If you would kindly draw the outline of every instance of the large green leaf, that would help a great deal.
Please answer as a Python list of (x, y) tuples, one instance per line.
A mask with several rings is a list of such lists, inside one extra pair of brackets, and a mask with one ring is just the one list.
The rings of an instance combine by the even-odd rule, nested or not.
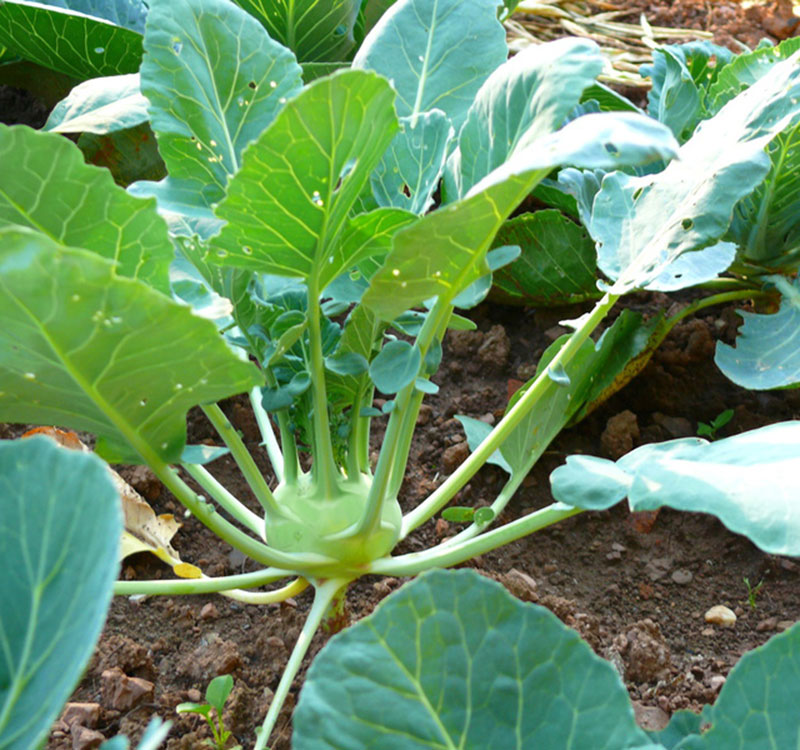
[(62, 9), (74, 11), (94, 17), (100, 18), (122, 27), (143, 33), (149, 0), (40, 0), (40, 4)]
[[(101, 76), (134, 73), (138, 70), (142, 56), (142, 33), (76, 9), (71, 10), (28, 0), (5, 0), (0, 5), (0, 45), (23, 58), (81, 80)], [(121, 1), (117, 3), (107, 2), (107, 6), (123, 5)]]
[(226, 0), (152, 0), (146, 29), (144, 46), (146, 53), (141, 70), (141, 90), (150, 102), (151, 123), (158, 139), (160, 153), (167, 166), (170, 182), (177, 182), (183, 195), (196, 193), (195, 204), (208, 206), (222, 198), (228, 179), (239, 170), (243, 151), (272, 121), (288, 99), (295, 95), (301, 88), (301, 70), (291, 52), (270, 38), (262, 26), (250, 15)]
[(0, 163), (15, 164), (15, 168), (0, 170), (0, 227), (10, 224), (26, 226), (42, 232), (59, 243), (86, 248), (117, 263), (116, 272), (123, 276), (138, 278), (163, 291), (168, 291), (168, 268), (174, 253), (163, 221), (156, 212), (154, 202), (136, 199), (114, 184), (108, 172), (85, 164), (81, 152), (68, 140), (56, 134), (38, 132), (23, 126), (7, 127), (0, 124)]
[(363, 301), (384, 319), (391, 320), (406, 310), (436, 295), (448, 303), (476, 280), (489, 272), (486, 253), (497, 231), (511, 212), (531, 190), (554, 166), (571, 163), (594, 167), (651, 161), (655, 158), (667, 158), (674, 153), (675, 141), (667, 128), (646, 117), (627, 113), (604, 113), (580, 117), (552, 135), (539, 139), (515, 154), (515, 158), (489, 173), (466, 198), (425, 216), (415, 224), (397, 233), (392, 250), (383, 267), (373, 278)]
[(745, 654), (730, 673), (715, 703), (703, 713), (703, 718), (712, 725), (678, 745), (675, 750), (783, 750), (800, 746), (800, 717), (797, 710), (797, 687), (800, 682), (800, 625), (796, 625), (785, 632), (770, 639), (768, 643)]
[(354, 46), (353, 28), (361, 5), (360, 0), (236, 0), (237, 4), (261, 21), (271, 36), (293, 51), (300, 62), (335, 61), (344, 59)]
[(349, 232), (348, 215), (372, 172), (398, 128), (393, 108), (394, 92), (382, 77), (361, 71), (345, 71), (312, 83), (283, 109), (269, 129), (247, 151), (242, 168), (230, 182), (226, 198), (218, 205), (217, 216), (229, 222), (212, 242), (211, 260), (269, 273), (312, 280), (319, 291), (353, 263), (348, 244), (339, 242)]
[(776, 282), (784, 295), (778, 312), (770, 315), (738, 312), (744, 319), (744, 324), (739, 332), (735, 348), (721, 342), (717, 344), (715, 363), (726, 376), (738, 385), (749, 389), (760, 390), (800, 385), (800, 277), (792, 284), (787, 280), (778, 277)]
[(40, 746), (79, 679), (100, 634), (112, 594), (122, 522), (117, 492), (103, 463), (93, 455), (65, 450), (49, 439), (41, 436), (18, 442), (0, 441), (0, 565), (8, 574), (0, 590), (0, 747), (4, 750), (26, 750)]
[(67, 97), (57, 104), (51, 113), (43, 129), (48, 131), (64, 133), (90, 132), (97, 134), (104, 134), (133, 127), (148, 121), (147, 101), (140, 91), (139, 73), (96, 78), (80, 84), (73, 89)]
[(400, 117), (417, 115), (435, 108), (442, 110), (451, 120), (456, 131), (460, 129), (468, 109), (481, 85), (494, 69), (504, 62), (508, 54), (504, 29), (497, 19), (497, 1), (489, 0), (398, 0), (384, 15), (368, 35), (353, 61), (353, 67), (376, 71), (391, 80), (398, 94), (396, 111)]
[(402, 208), (420, 215), (426, 212), (433, 202), (433, 196), (441, 177), (454, 131), (449, 119), (441, 110), (432, 110), (416, 116), (401, 118), (402, 131), (395, 136), (370, 180), (373, 194), (378, 205)]
[(513, 598), (505, 589), (470, 570), (452, 572), (436, 571), (424, 574), (384, 600), (374, 613), (332, 639), (312, 663), (295, 712), (293, 746), (298, 750), (355, 750), (360, 748), (418, 750), (529, 750), (537, 747), (552, 750), (612, 750), (657, 748), (635, 724), (632, 708), (618, 674), (548, 610)]
[(615, 281), (614, 292), (621, 293), (635, 287), (645, 287), (659, 277), (682, 253), (702, 249), (716, 242), (727, 231), (734, 205), (756, 187), (767, 174), (770, 162), (763, 149), (800, 111), (800, 68), (794, 59), (775, 65), (770, 76), (763, 78), (730, 102), (713, 118), (702, 122), (693, 136), (680, 150), (677, 158), (659, 174), (633, 178), (621, 173), (607, 175), (595, 200), (588, 229), (598, 244), (598, 266)]
[(653, 510), (664, 505), (680, 510), (714, 514), (733, 532), (746, 535), (760, 548), (772, 554), (800, 555), (800, 515), (797, 511), (797, 499), (800, 494), (800, 421), (780, 423), (709, 443), (699, 438), (689, 438), (642, 446), (615, 462), (590, 456), (572, 456), (551, 475), (552, 492), (556, 499), (569, 505), (590, 509), (602, 509), (612, 506), (627, 496), (631, 510)]
[(186, 438), (185, 415), (189, 408), (245, 391), (264, 382), (256, 367), (235, 357), (220, 337), (213, 323), (193, 316), (189, 309), (136, 280), (117, 277), (110, 262), (86, 251), (62, 247), (40, 233), (22, 229), (0, 231), (0, 317), (5, 322), (0, 337), (0, 420), (52, 424), (86, 430), (103, 437), (116, 459), (179, 461)]
[(449, 161), (447, 167), (453, 189), (448, 182), (448, 197), (463, 196), (485, 176), (537, 140), (557, 130), (564, 122), (568, 114), (579, 102), (583, 91), (603, 70), (604, 62), (596, 43), (580, 39), (565, 39), (552, 43), (528, 47), (495, 70), (477, 92), (459, 136), (458, 148)]
[(596, 253), (594, 244), (585, 229), (556, 210), (549, 209), (522, 215), (504, 223), (492, 244), (496, 246), (516, 245), (521, 248), (521, 255), (516, 261), (494, 273), (492, 299), (531, 306), (556, 306), (586, 301), (600, 296), (596, 284)]

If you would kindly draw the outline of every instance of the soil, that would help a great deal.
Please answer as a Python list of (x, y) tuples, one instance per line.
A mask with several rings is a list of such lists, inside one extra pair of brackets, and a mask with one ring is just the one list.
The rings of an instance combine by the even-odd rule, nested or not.
[[(642, 726), (660, 729), (672, 711), (713, 702), (728, 672), (743, 654), (800, 619), (800, 562), (764, 554), (743, 538), (730, 533), (713, 517), (662, 511), (656, 515), (631, 515), (620, 506), (605, 512), (584, 514), (470, 562), (470, 566), (503, 583), (516, 595), (550, 608), (622, 672)], [(113, 602), (102, 638), (72, 701), (99, 704), (99, 708), (73, 709), (54, 725), (48, 750), (93, 746), (90, 729), (107, 737), (122, 732), (136, 740), (153, 714), (173, 721), (167, 750), (192, 750), (210, 735), (201, 717), (174, 713), (178, 702), (199, 700), (208, 682), (217, 674), (232, 673), (236, 684), (224, 720), (239, 742), (250, 748), (311, 602), (309, 592), (281, 605), (251, 607), (213, 596), (131, 599), (118, 597)], [(732, 343), (739, 320), (733, 308), (713, 308), (682, 322), (663, 343), (641, 375), (577, 426), (562, 432), (527, 479), (500, 521), (505, 522), (551, 502), (548, 475), (572, 452), (616, 457), (643, 443), (696, 434), (699, 421), (709, 422), (727, 408), (735, 410), (733, 420), (719, 432), (724, 436), (781, 420), (800, 419), (800, 391), (750, 393), (732, 384), (714, 367), (713, 353), (716, 340)], [(442, 389), (423, 406), (401, 500), (407, 509), (426, 497), (465, 457), (469, 451), (455, 413), (493, 422), (501, 415), (510, 392), (530, 377), (544, 348), (564, 331), (558, 321), (581, 314), (582, 309), (532, 310), (485, 304), (472, 311), (478, 331), (448, 334), (442, 367), (434, 379)], [(652, 2), (624, 1), (634, 19), (644, 11), (651, 23), (713, 30), (716, 41), (736, 48), (735, 39), (753, 45), (765, 34), (776, 40), (799, 31), (788, 0), (746, 9), (736, 3), (695, 0)], [(173, 542), (183, 558), (198, 565), (209, 575), (227, 575), (255, 568), (189, 517)], [(346, 601), (353, 621), (367, 614), (402, 580), (364, 578), (351, 587)], [(120, 471), (159, 513), (180, 513), (182, 509), (145, 468), (121, 467)], [(4, 121), (42, 122), (47, 110), (15, 90), (0, 86), (0, 112)], [(491, 503), (504, 478), (500, 470), (488, 465), (465, 487), (455, 502), (474, 506)], [(255, 422), (239, 397), (222, 404), (269, 477)], [(142, 554), (126, 559), (121, 574), (125, 579), (171, 578), (171, 571), (152, 556)], [(429, 522), (403, 543), (403, 552), (426, 548), (454, 530), (441, 520)], [(228, 457), (209, 466), (224, 485), (258, 509)], [(270, 743), (274, 750), (290, 747), (290, 713), (303, 679), (300, 673)], [(625, 304), (648, 315), (685, 303), (659, 294), (638, 294)], [(706, 624), (704, 613), (714, 605), (726, 605), (738, 615), (734, 628)], [(217, 437), (201, 415), (191, 412), (189, 422), (192, 443)], [(0, 426), (0, 439), (19, 436), (22, 426)], [(318, 633), (309, 652), (311, 659), (330, 636)]]

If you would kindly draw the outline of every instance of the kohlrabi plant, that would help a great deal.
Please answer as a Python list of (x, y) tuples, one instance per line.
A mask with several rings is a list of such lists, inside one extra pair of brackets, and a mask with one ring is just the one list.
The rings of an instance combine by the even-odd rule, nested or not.
[[(145, 463), (195, 518), (262, 567), (255, 572), (212, 578), (190, 565), (189, 579), (117, 582), (116, 594), (218, 593), (256, 604), (282, 601), (312, 586), (314, 601), (254, 745), (263, 750), (313, 635), (352, 582), (365, 575), (412, 576), (434, 568), (452, 566), (588, 509), (606, 508), (627, 497), (632, 508), (664, 506), (711, 512), (773, 554), (800, 554), (800, 517), (789, 509), (797, 491), (798, 423), (785, 423), (710, 444), (696, 438), (640, 448), (616, 462), (574, 456), (552, 477), (556, 503), (501, 526), (494, 523), (550, 441), (608, 390), (635, 343), (627, 315), (592, 339), (623, 294), (695, 273), (716, 277), (728, 255), (711, 246), (727, 229), (734, 204), (758, 186), (766, 171), (764, 148), (800, 112), (800, 66), (791, 58), (726, 104), (681, 148), (668, 127), (636, 112), (574, 113), (606, 63), (593, 42), (566, 40), (529, 49), (509, 60), (495, 0), (400, 0), (374, 25), (348, 69), (304, 85), (296, 57), (241, 8), (225, 0), (151, 0), (144, 35), (140, 91), (169, 176), (121, 189), (105, 171), (85, 165), (75, 145), (55, 134), (0, 127), (0, 159), (16, 166), (0, 176), (0, 419), (59, 425), (96, 434), (96, 453), (113, 462)], [(568, 165), (607, 172), (593, 205), (620, 205), (593, 228), (608, 281), (593, 309), (566, 324), (573, 330), (550, 350), (494, 428), (463, 418), (473, 453), (429, 496), (404, 512), (398, 499), (420, 405), (433, 392), (446, 330), (474, 326), (457, 312), (484, 299), (495, 271), (519, 255), (514, 243), (492, 246), (510, 214), (555, 167)], [(560, 696), (552, 669), (522, 674), (511, 659), (485, 657), (498, 693), (476, 713), (468, 746), (446, 732), (441, 747), (490, 747), (501, 725), (515, 728), (497, 747), (526, 747), (517, 719), (537, 690)], [(416, 553), (392, 555), (398, 544), (444, 509), (487, 461), (509, 473), (500, 494), (454, 537)], [(253, 491), (258, 513), (220, 484), (186, 440), (186, 412), (200, 406)], [(272, 470), (266, 477), (217, 402), (238, 393), (248, 396)], [(446, 615), (433, 621), (430, 647), (449, 660), (461, 637), (479, 642), (485, 634)], [(608, 737), (592, 747), (646, 747), (629, 711), (615, 697)], [(574, 711), (560, 701), (545, 719), (547, 747), (584, 747), (561, 719)], [(392, 610), (407, 632), (398, 664), (416, 675), (412, 654), (424, 640), (408, 604)], [(303, 726), (296, 747), (332, 747), (323, 719)], [(600, 712), (592, 692), (567, 681), (587, 724)], [(571, 679), (573, 640), (547, 654)], [(436, 726), (449, 706), (428, 700), (427, 688), (415, 694)], [(647, 177), (634, 178), (618, 170), (657, 162), (668, 166)], [(400, 732), (417, 720), (399, 704), (388, 710)], [(443, 672), (430, 678), (454, 696), (468, 689)], [(502, 687), (508, 680), (535, 686), (505, 702)], [(370, 436), (375, 420), (386, 422), (375, 463)], [(492, 609), (477, 587), (467, 607)], [(469, 701), (455, 711), (470, 724)], [(387, 397), (381, 409), (373, 408), (375, 391)], [(440, 185), (447, 203), (434, 209)], [(622, 722), (633, 733), (620, 744)]]

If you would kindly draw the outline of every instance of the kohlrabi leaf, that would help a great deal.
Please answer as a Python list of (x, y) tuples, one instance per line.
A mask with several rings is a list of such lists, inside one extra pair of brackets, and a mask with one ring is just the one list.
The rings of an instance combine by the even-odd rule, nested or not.
[(642, 74), (651, 76), (652, 86), (648, 94), (648, 113), (661, 122), (669, 126), (679, 141), (684, 142), (693, 132), (703, 113), (703, 97), (699, 86), (692, 76), (686, 64), (684, 55), (675, 47), (663, 47), (654, 51), (652, 66), (643, 66)]
[(603, 68), (604, 62), (597, 45), (590, 41), (574, 38), (541, 45), (531, 45), (497, 68), (482, 85), (469, 109), (464, 127), (460, 131), (457, 149), (448, 161), (448, 198), (462, 197), (476, 184), (493, 170), (539, 139), (549, 135), (563, 125), (568, 114), (579, 102), (583, 89), (594, 81)]
[(81, 80), (101, 76), (134, 73), (138, 70), (142, 57), (142, 18), (138, 17), (134, 28), (127, 28), (93, 13), (90, 9), (99, 10), (102, 4), (109, 9), (128, 7), (135, 8), (134, 4), (125, 0), (90, 3), (63, 2), (59, 6), (26, 0), (4, 0), (0, 5), (0, 45), (22, 58)]
[[(271, 126), (247, 151), (242, 168), (230, 182), (226, 196), (215, 213), (228, 223), (212, 242), (210, 261), (269, 273), (312, 280), (320, 291), (351, 266), (359, 254), (360, 243), (339, 243), (363, 220), (360, 215), (348, 223), (350, 211), (398, 128), (393, 106), (394, 93), (386, 80), (364, 71), (345, 71), (310, 84), (282, 110)], [(406, 214), (396, 209), (381, 209), (386, 216)]]
[(398, 0), (384, 15), (364, 41), (353, 61), (353, 68), (372, 70), (391, 80), (397, 93), (397, 113), (400, 117), (413, 116), (434, 109), (443, 110), (458, 133), (477, 91), (491, 72), (505, 61), (508, 53), (504, 28), (497, 18), (497, 2), (493, 0)]
[(419, 349), (405, 341), (394, 340), (386, 343), (379, 353), (372, 361), (369, 368), (369, 375), (378, 390), (386, 394), (396, 393), (416, 379), (422, 362)]
[(780, 750), (797, 746), (800, 741), (800, 725), (793, 688), (800, 677), (800, 625), (796, 625), (785, 632), (773, 637), (765, 644), (746, 653), (731, 671), (715, 703), (702, 713), (704, 722), (710, 722), (711, 726), (677, 746), (676, 750)]
[(71, 90), (70, 94), (56, 105), (42, 130), (63, 133), (91, 132), (97, 134), (104, 134), (133, 127), (148, 121), (149, 117), (147, 110), (148, 102), (141, 93), (138, 73), (95, 78), (80, 84)]
[(774, 66), (770, 76), (763, 78), (730, 102), (713, 118), (702, 122), (693, 136), (680, 150), (677, 158), (660, 173), (643, 177), (633, 177), (620, 173), (607, 174), (595, 199), (588, 229), (598, 244), (598, 266), (615, 281), (614, 291), (619, 294), (636, 287), (645, 288), (662, 274), (682, 253), (701, 249), (715, 243), (727, 230), (735, 204), (754, 189), (768, 173), (770, 161), (763, 149), (774, 136), (789, 124), (800, 110), (800, 67), (793, 59)]
[(739, 331), (735, 348), (721, 342), (717, 344), (715, 363), (728, 378), (742, 387), (755, 390), (800, 386), (800, 277), (792, 285), (788, 280), (778, 277), (774, 280), (783, 295), (780, 310), (773, 314), (758, 314), (739, 311), (745, 322)]
[(425, 216), (414, 224), (398, 232), (385, 264), (373, 278), (362, 300), (384, 319), (393, 320), (405, 310), (437, 295), (449, 302), (476, 280), (489, 272), (485, 255), (496, 233), (507, 217), (554, 166), (570, 163), (585, 164), (592, 167), (646, 161), (673, 155), (676, 144), (668, 128), (645, 117), (629, 113), (605, 113), (584, 116), (573, 121), (552, 135), (542, 138), (516, 153), (513, 161), (506, 163), (486, 176), (466, 198)]
[(254, 16), (264, 25), (271, 37), (293, 51), (299, 61), (304, 62), (344, 60), (354, 45), (353, 27), (362, 2), (358, 0), (236, 0), (237, 4)]
[(5, 322), (0, 337), (0, 420), (60, 425), (101, 435), (109, 453), (119, 460), (179, 462), (186, 438), (185, 413), (193, 406), (243, 392), (264, 381), (256, 367), (237, 358), (225, 345), (212, 322), (195, 317), (185, 305), (176, 303), (138, 280), (117, 277), (112, 263), (87, 251), (60, 246), (45, 235), (25, 229), (5, 229), (0, 236), (0, 318)]
[(380, 206), (392, 206), (405, 209), (416, 214), (423, 214), (430, 206), (444, 168), (450, 142), (454, 135), (451, 122), (441, 110), (432, 110), (413, 117), (401, 118), (401, 132), (397, 134), (371, 177), (370, 182), (375, 199)]
[(149, 0), (41, 0), (41, 4), (57, 8), (66, 9), (103, 19), (115, 25), (143, 33)]
[(707, 715), (712, 706), (706, 705), (700, 715), (688, 710), (679, 710), (673, 713), (666, 728), (660, 731), (647, 731), (653, 741), (660, 743), (667, 750), (675, 750), (679, 747), (681, 742), (691, 735), (699, 735), (703, 725), (708, 723)]
[(698, 438), (689, 438), (642, 446), (615, 462), (590, 456), (572, 456), (551, 475), (552, 493), (557, 500), (572, 506), (595, 509), (607, 508), (627, 496), (632, 511), (653, 510), (665, 505), (680, 510), (713, 514), (733, 532), (745, 535), (763, 550), (771, 554), (800, 555), (800, 515), (795, 511), (800, 490), (800, 421), (780, 423), (709, 443)]
[(153, 202), (134, 198), (114, 184), (108, 172), (85, 164), (81, 152), (68, 140), (56, 134), (38, 132), (24, 126), (0, 126), (0, 163), (15, 165), (13, 169), (0, 169), (0, 227), (13, 224), (33, 228), (62, 244), (85, 248), (116, 262), (115, 273), (125, 277), (137, 278), (164, 292), (169, 292), (168, 268), (174, 254), (163, 219), (158, 216)]
[(547, 209), (513, 218), (503, 224), (495, 237), (493, 245), (517, 245), (522, 248), (521, 256), (510, 265), (494, 273), (492, 299), (508, 303), (528, 305), (536, 307), (566, 305), (600, 297), (596, 284), (596, 254), (594, 243), (584, 228), (555, 209)]
[(622, 95), (602, 83), (595, 81), (584, 89), (581, 98), (581, 102), (593, 101), (597, 102), (601, 111), (627, 111), (639, 113), (643, 113), (642, 110)]
[(616, 671), (547, 609), (514, 599), (503, 587), (469, 570), (427, 572), (383, 601), (375, 612), (330, 640), (313, 662), (295, 711), (293, 746), (298, 750), (340, 750), (370, 747), (395, 747), (410, 750), (437, 748), (480, 748), (484, 750), (528, 750), (533, 747), (566, 750), (657, 750), (636, 725), (628, 695)]
[(729, 232), (726, 236), (739, 246), (741, 256), (752, 263), (772, 268), (779, 268), (785, 265), (796, 268), (800, 257), (800, 186), (796, 177), (800, 171), (800, 123), (780, 132), (767, 148), (767, 153), (770, 159), (770, 169), (765, 179), (752, 193), (741, 200), (735, 208)]
[(786, 60), (800, 49), (800, 38), (789, 38), (777, 46), (768, 45), (760, 46), (755, 50), (729, 58), (723, 68), (718, 72), (709, 88), (708, 97), (708, 105), (711, 112), (716, 113), (730, 100), (760, 79), (771, 74), (773, 66)]
[(118, 495), (106, 466), (94, 455), (64, 449), (48, 438), (37, 436), (23, 441), (0, 441), (0, 564), (3, 570), (12, 571), (0, 590), (0, 650), (4, 655), (0, 662), (0, 746), (9, 750), (40, 747), (46, 740), (51, 726), (80, 678), (103, 626), (118, 568), (117, 558), (122, 521)]
[[(455, 415), (455, 417), (461, 424), (465, 433), (470, 451), (474, 452), (485, 438), (492, 432), (492, 427), (487, 423), (477, 419), (463, 415)], [(485, 462), (497, 465), (509, 474), (512, 474), (513, 470), (502, 454), (500, 450), (496, 450)]]
[(658, 276), (648, 283), (647, 289), (653, 291), (670, 292), (697, 285), (715, 279), (729, 267), (734, 260), (736, 253), (736, 246), (729, 242), (718, 242), (713, 246), (681, 255), (665, 267)]
[(141, 69), (141, 90), (150, 102), (149, 111), (161, 154), (176, 189), (185, 186), (184, 194), (194, 192), (196, 205), (208, 206), (222, 198), (228, 180), (240, 168), (243, 151), (274, 119), (287, 101), (301, 89), (301, 70), (291, 52), (271, 39), (263, 27), (250, 15), (227, 0), (151, 0), (144, 43), (146, 53)]

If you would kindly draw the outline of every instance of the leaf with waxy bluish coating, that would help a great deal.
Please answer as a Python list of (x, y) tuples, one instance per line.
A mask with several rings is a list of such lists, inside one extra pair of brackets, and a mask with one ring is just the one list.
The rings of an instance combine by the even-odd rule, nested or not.
[(241, 166), (242, 152), (273, 120), (286, 101), (301, 89), (301, 71), (292, 53), (270, 38), (263, 27), (250, 15), (230, 2), (222, 0), (151, 0), (144, 42), (146, 54), (141, 69), (141, 90), (150, 102), (151, 123), (171, 180), (196, 192), (195, 204), (208, 206), (222, 198), (227, 181)]
[(522, 248), (522, 254), (515, 262), (494, 274), (492, 299), (534, 306), (555, 306), (594, 299), (600, 296), (596, 284), (596, 253), (594, 244), (585, 229), (556, 210), (548, 209), (520, 216), (505, 222), (498, 232), (493, 244), (498, 245), (516, 244)]
[[(474, 452), (481, 443), (492, 431), (492, 427), (485, 422), (463, 415), (455, 415), (455, 417), (461, 424), (465, 433), (470, 451)], [(512, 468), (502, 454), (500, 450), (496, 450), (485, 462), (498, 466), (511, 475), (513, 472)]]
[(90, 431), (104, 438), (109, 449), (128, 462), (179, 462), (186, 438), (185, 414), (193, 406), (243, 392), (264, 381), (256, 367), (237, 358), (221, 340), (213, 323), (193, 316), (186, 306), (177, 303), (139, 281), (117, 277), (110, 262), (86, 251), (61, 247), (44, 235), (24, 229), (5, 229), (0, 244), (0, 316), (6, 323), (0, 337), (0, 420), (55, 425)]
[(0, 170), (0, 226), (14, 224), (34, 228), (63, 244), (86, 248), (117, 263), (116, 271), (119, 275), (140, 279), (161, 291), (168, 292), (168, 268), (174, 254), (163, 219), (158, 216), (153, 202), (134, 198), (115, 185), (107, 171), (86, 165), (80, 151), (68, 140), (54, 133), (42, 133), (23, 126), (8, 127), (0, 124), (0, 163), (15, 164), (14, 169)]
[(701, 117), (703, 100), (700, 90), (689, 71), (683, 54), (667, 46), (656, 51), (651, 72), (653, 76), (653, 86), (648, 94), (648, 110), (649, 114), (670, 127), (676, 137), (682, 142), (691, 135)]
[(596, 43), (580, 39), (565, 39), (547, 44), (528, 47), (495, 70), (478, 91), (459, 135), (458, 148), (448, 161), (448, 197), (462, 197), (484, 177), (536, 141), (556, 131), (564, 122), (568, 114), (579, 102), (583, 89), (594, 81), (603, 68), (604, 62)]
[[(353, 264), (348, 248), (361, 252), (362, 242), (341, 242), (363, 221), (371, 222), (371, 214), (348, 221), (348, 214), (396, 131), (397, 123), (393, 108), (394, 93), (386, 80), (364, 71), (345, 71), (313, 83), (287, 104), (267, 131), (246, 151), (243, 167), (229, 183), (226, 198), (217, 206), (217, 216), (228, 223), (214, 240), (209, 259), (222, 265), (233, 265), (268, 273), (307, 279), (320, 290)], [(395, 217), (405, 214), (397, 209), (380, 209), (380, 216)]]
[(353, 27), (361, 4), (360, 0), (236, 0), (237, 4), (254, 16), (264, 25), (271, 37), (292, 50), (301, 62), (344, 60), (354, 45)]
[(421, 356), (418, 348), (405, 341), (396, 340), (388, 342), (370, 364), (369, 375), (378, 390), (386, 394), (392, 394), (397, 392), (417, 378), (421, 364)]
[(797, 711), (795, 690), (800, 674), (800, 625), (795, 624), (792, 628), (771, 638), (767, 643), (746, 653), (730, 672), (714, 704), (703, 712), (703, 720), (710, 722), (711, 726), (677, 746), (677, 750), (780, 750), (797, 747), (800, 742), (800, 722)]
[(441, 110), (431, 110), (415, 117), (401, 118), (402, 131), (396, 135), (370, 179), (373, 194), (378, 205), (402, 208), (417, 214), (423, 214), (433, 202), (433, 196), (443, 171), (449, 145), (455, 133), (450, 122)]
[(0, 641), (5, 658), (0, 659), (0, 748), (35, 748), (45, 741), (50, 728), (78, 681), (102, 629), (118, 567), (117, 557), (122, 524), (118, 496), (105, 465), (91, 454), (65, 450), (46, 437), (35, 437), (20, 442), (0, 441), (0, 565), (4, 571), (16, 571), (0, 588)]
[(385, 599), (372, 614), (330, 640), (313, 662), (296, 708), (293, 740), (296, 750), (351, 750), (368, 747), (401, 747), (405, 750), (440, 748), (479, 748), (489, 750), (527, 750), (534, 747), (564, 750), (657, 750), (636, 725), (628, 695), (616, 671), (545, 608), (520, 602), (499, 585), (471, 571), (429, 571)]
[(497, 18), (497, 3), (493, 0), (439, 0), (433, 3), (423, 0), (398, 0), (384, 15), (364, 41), (353, 61), (353, 68), (373, 70), (391, 80), (398, 94), (397, 113), (401, 118), (440, 108), (448, 117), (457, 133), (463, 123), (468, 109), (482, 83), (496, 67), (504, 62), (508, 54), (504, 29)]
[(134, 73), (138, 70), (142, 57), (142, 43), (141, 24), (137, 30), (123, 27), (103, 18), (81, 12), (79, 8), (71, 10), (23, 0), (5, 0), (0, 5), (0, 45), (7, 47), (9, 51), (25, 59), (80, 80), (101, 76)]
[(492, 239), (507, 217), (553, 167), (564, 163), (576, 163), (594, 167), (643, 162), (671, 156), (677, 144), (667, 128), (645, 117), (628, 113), (606, 113), (580, 117), (550, 136), (540, 139), (517, 153), (513, 162), (508, 162), (492, 172), (477, 185), (467, 197), (427, 215), (395, 235), (392, 249), (384, 265), (375, 275), (362, 300), (385, 320), (392, 320), (408, 309), (436, 295), (448, 303), (460, 292), (489, 271), (486, 254)]
[(598, 266), (615, 282), (614, 293), (620, 294), (636, 287), (645, 287), (659, 276), (682, 253), (701, 249), (715, 243), (727, 230), (735, 204), (754, 189), (768, 172), (770, 162), (763, 149), (774, 136), (787, 126), (800, 110), (800, 67), (792, 60), (775, 65), (770, 76), (762, 79), (727, 104), (714, 118), (703, 121), (691, 139), (680, 149), (678, 157), (659, 174), (634, 178), (620, 173), (608, 174), (595, 198), (588, 229), (598, 244)]
[(50, 114), (43, 130), (53, 132), (67, 133), (86, 132), (102, 134), (133, 127), (148, 121), (147, 100), (140, 92), (139, 73), (95, 78), (80, 84), (72, 89), (67, 97), (57, 104)]
[(757, 314), (739, 311), (739, 315), (744, 318), (744, 325), (740, 328), (735, 348), (721, 342), (717, 343), (715, 363), (726, 376), (738, 385), (749, 389), (758, 390), (796, 386), (800, 385), (800, 279), (796, 279), (793, 285), (786, 279), (776, 277), (775, 282), (784, 295), (779, 311), (773, 314)]
[(565, 504), (590, 509), (604, 509), (627, 497), (632, 511), (653, 510), (664, 505), (680, 510), (714, 514), (732, 531), (745, 535), (759, 547), (770, 554), (800, 555), (800, 517), (796, 511), (796, 502), (800, 489), (800, 473), (796, 470), (800, 459), (800, 421), (780, 423), (709, 443), (698, 438), (682, 439), (642, 446), (615, 462), (590, 456), (569, 456), (566, 463), (551, 474), (552, 495)]

